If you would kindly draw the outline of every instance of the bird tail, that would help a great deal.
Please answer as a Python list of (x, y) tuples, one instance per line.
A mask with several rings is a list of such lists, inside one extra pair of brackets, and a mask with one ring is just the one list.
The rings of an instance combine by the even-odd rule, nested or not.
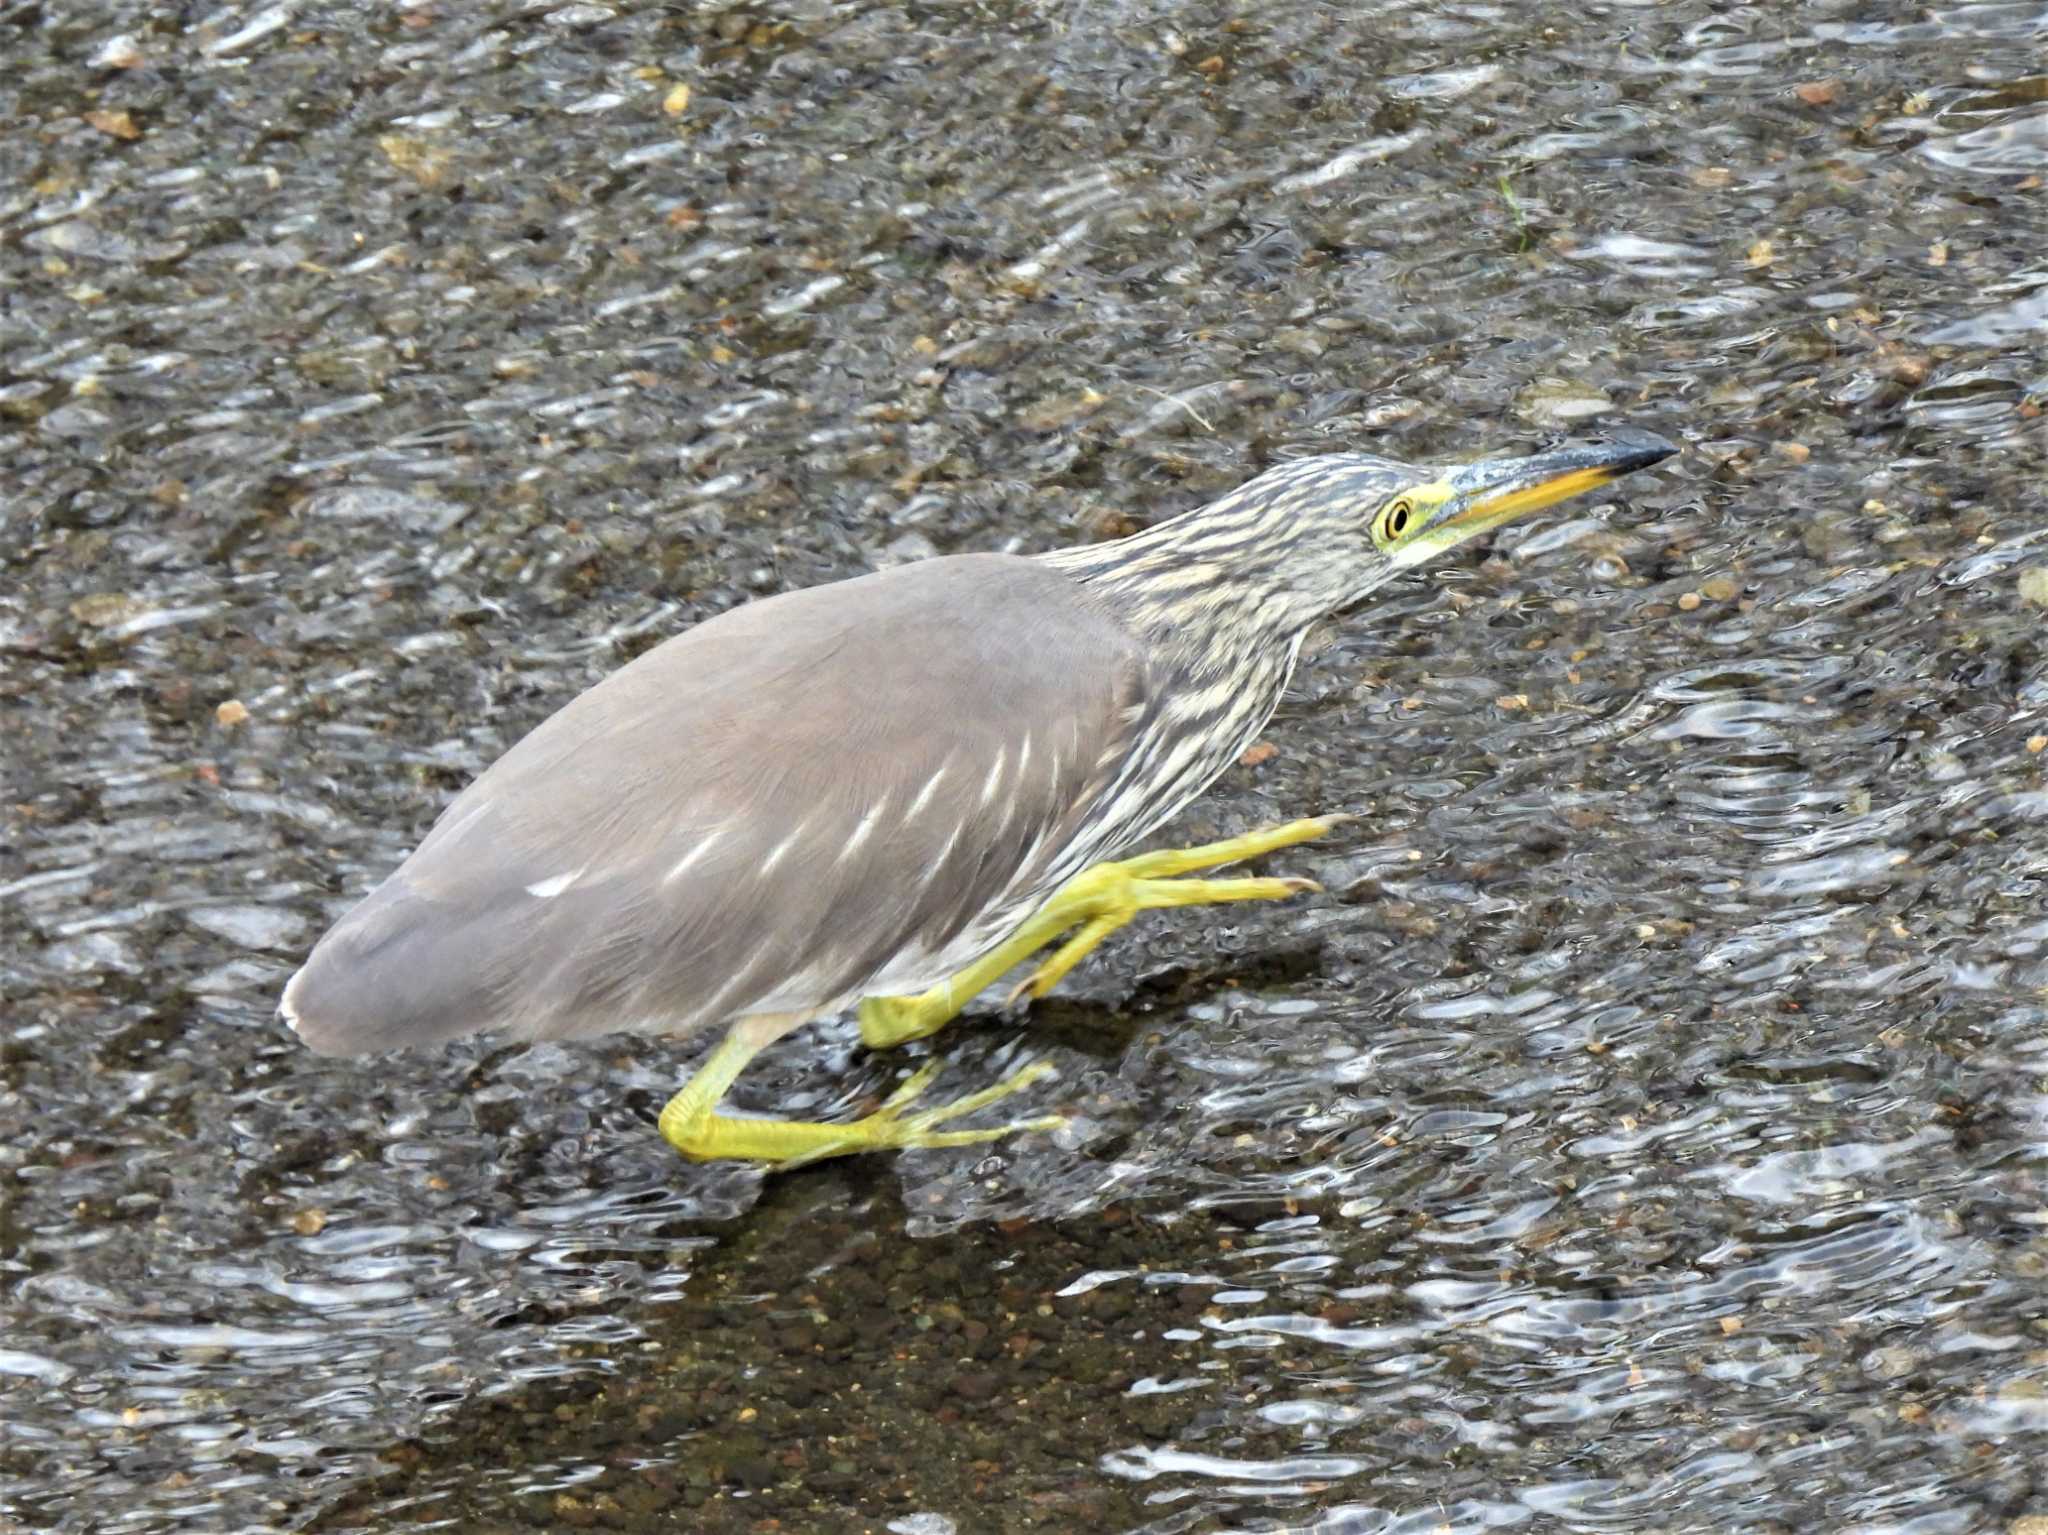
[(491, 951), (503, 946), (492, 940), (487, 924), (449, 921), (449, 913), (396, 874), (331, 929), (283, 989), (278, 1013), (308, 1047), (323, 1055), (355, 1055), (458, 1038), (491, 1023), (476, 979), (497, 971), (508, 956)]

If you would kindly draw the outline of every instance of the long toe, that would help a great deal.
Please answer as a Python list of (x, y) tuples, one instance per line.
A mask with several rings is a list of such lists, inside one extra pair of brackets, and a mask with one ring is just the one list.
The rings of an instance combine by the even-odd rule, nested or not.
[(908, 1127), (922, 1131), (971, 1113), (1025, 1089), (1053, 1073), (1054, 1068), (1049, 1061), (1038, 1061), (1030, 1064), (991, 1087), (963, 1097), (950, 1103), (906, 1117), (903, 1122)]
[(906, 1121), (906, 1134), (896, 1144), (905, 1149), (925, 1149), (980, 1144), (1005, 1138), (1015, 1133), (1056, 1130), (1066, 1123), (1064, 1115), (1052, 1114), (992, 1127), (956, 1130), (920, 1128)]
[(876, 1112), (876, 1117), (894, 1116), (900, 1113), (903, 1108), (918, 1098), (938, 1076), (943, 1064), (935, 1058), (923, 1064), (895, 1089)]

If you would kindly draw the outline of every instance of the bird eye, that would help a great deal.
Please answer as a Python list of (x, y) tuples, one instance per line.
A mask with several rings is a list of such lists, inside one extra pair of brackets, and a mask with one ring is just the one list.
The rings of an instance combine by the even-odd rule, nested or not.
[(1391, 539), (1399, 537), (1407, 528), (1412, 510), (1410, 502), (1404, 498), (1391, 503), (1384, 515), (1383, 528), (1385, 537)]

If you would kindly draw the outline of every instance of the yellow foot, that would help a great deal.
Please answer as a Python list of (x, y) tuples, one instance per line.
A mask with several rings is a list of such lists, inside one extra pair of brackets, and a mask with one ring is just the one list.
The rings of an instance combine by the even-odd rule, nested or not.
[(1009, 939), (961, 973), (917, 996), (864, 999), (858, 1014), (863, 1043), (877, 1050), (934, 1033), (979, 991), (1064, 934), (1072, 935), (1011, 992), (1010, 997), (1043, 996), (1098, 944), (1142, 910), (1249, 900), (1281, 899), (1320, 888), (1309, 880), (1272, 878), (1186, 879), (1177, 876), (1224, 865), (1316, 838), (1354, 817), (1335, 815), (1300, 820), (1199, 847), (1163, 850), (1094, 866), (1073, 878)]
[(703, 1111), (670, 1114), (690, 1089), (678, 1094), (661, 1116), (662, 1134), (679, 1153), (693, 1161), (736, 1158), (761, 1161), (783, 1170), (830, 1157), (869, 1151), (959, 1146), (989, 1142), (1017, 1132), (1059, 1128), (1065, 1118), (1055, 1114), (986, 1128), (942, 1129), (938, 1127), (1027, 1088), (1053, 1071), (1049, 1062), (1035, 1062), (993, 1086), (949, 1103), (917, 1113), (904, 1113), (937, 1075), (939, 1064), (931, 1061), (911, 1076), (874, 1113), (845, 1124), (736, 1118)]

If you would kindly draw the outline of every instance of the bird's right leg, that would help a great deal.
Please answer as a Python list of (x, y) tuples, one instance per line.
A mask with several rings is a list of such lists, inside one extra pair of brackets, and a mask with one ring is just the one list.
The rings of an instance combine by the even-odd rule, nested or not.
[(1336, 815), (1299, 820), (1198, 847), (1162, 850), (1092, 866), (1067, 882), (1012, 936), (957, 975), (917, 996), (866, 998), (858, 1015), (863, 1042), (871, 1049), (886, 1048), (936, 1032), (981, 990), (1062, 936), (1072, 934), (1010, 994), (1044, 996), (1093, 948), (1145, 909), (1285, 898), (1319, 889), (1311, 880), (1282, 878), (1185, 879), (1178, 876), (1247, 859), (1319, 837), (1352, 817)]

